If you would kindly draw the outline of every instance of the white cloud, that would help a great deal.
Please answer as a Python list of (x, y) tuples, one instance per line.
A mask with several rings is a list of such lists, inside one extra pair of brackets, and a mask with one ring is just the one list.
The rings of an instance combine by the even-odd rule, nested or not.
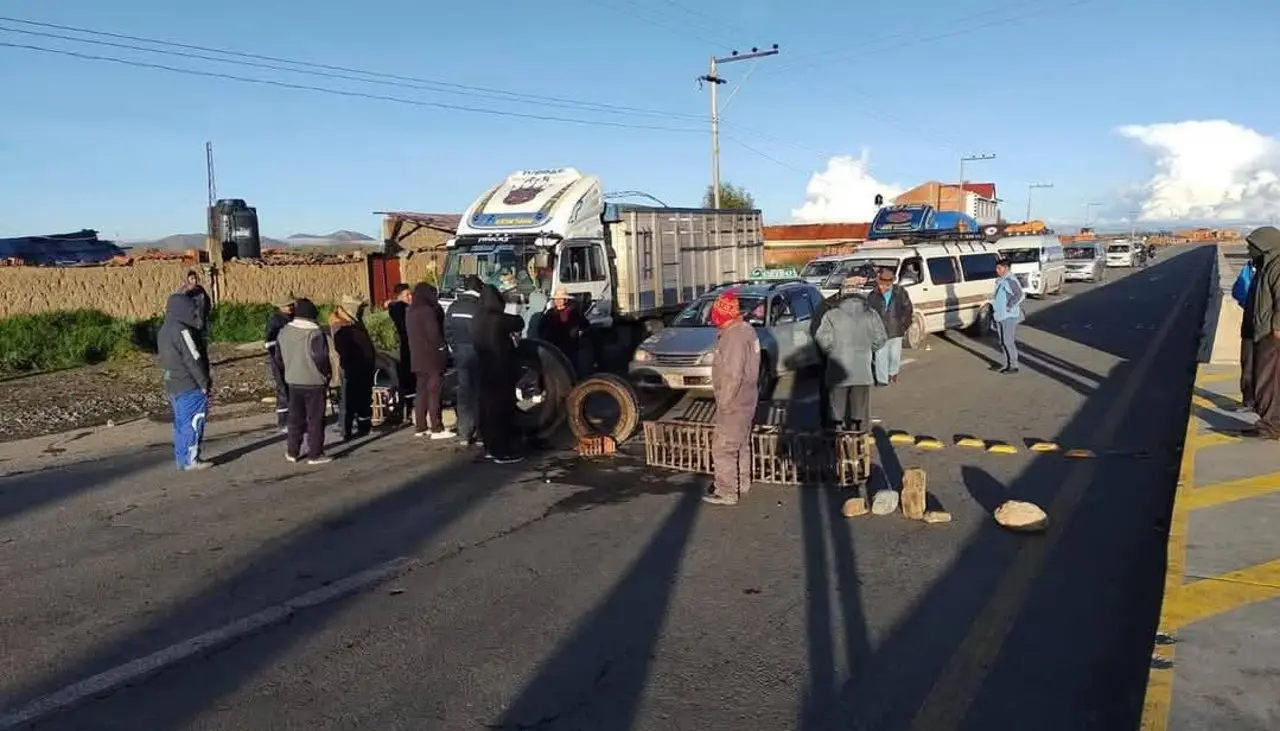
[(1175, 219), (1212, 220), (1261, 220), (1280, 211), (1280, 141), (1243, 126), (1223, 120), (1210, 120), (1123, 126), (1117, 129), (1117, 134), (1136, 140), (1152, 150), (1156, 157), (1156, 172), (1144, 187), (1140, 196), (1140, 220), (1163, 221)]
[(867, 150), (858, 157), (847, 155), (834, 157), (828, 160), (826, 170), (814, 173), (806, 188), (806, 202), (800, 207), (791, 211), (792, 219), (801, 222), (869, 222), (876, 212), (874, 200), (876, 194), (882, 194), (887, 202), (906, 190), (896, 185), (882, 183), (874, 179), (869, 172)]

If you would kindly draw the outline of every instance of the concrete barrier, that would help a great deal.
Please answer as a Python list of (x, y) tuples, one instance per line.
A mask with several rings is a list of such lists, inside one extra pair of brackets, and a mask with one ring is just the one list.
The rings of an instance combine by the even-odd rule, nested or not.
[(1231, 291), (1239, 272), (1227, 261), (1222, 245), (1218, 243), (1215, 247), (1216, 254), (1210, 275), (1210, 288), (1198, 358), (1198, 362), (1225, 365), (1238, 365), (1240, 361), (1240, 331), (1243, 321), (1243, 310), (1232, 297)]

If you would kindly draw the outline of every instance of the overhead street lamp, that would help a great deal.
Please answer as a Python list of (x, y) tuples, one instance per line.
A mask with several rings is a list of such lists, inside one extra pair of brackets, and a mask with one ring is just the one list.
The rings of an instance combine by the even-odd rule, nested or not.
[(1100, 202), (1090, 202), (1085, 204), (1085, 218), (1083, 227), (1087, 227), (1089, 225), (1092, 209), (1103, 204)]
[(734, 50), (731, 55), (717, 58), (714, 54), (710, 59), (709, 72), (697, 80), (710, 84), (711, 129), (712, 145), (712, 177), (713, 207), (719, 210), (721, 202), (720, 167), (718, 86), (727, 82), (718, 75), (718, 64), (755, 59), (777, 55), (779, 51), (778, 44), (772, 44), (771, 48), (763, 50), (753, 47), (750, 52), (741, 54)]
[(1025, 222), (1030, 222), (1032, 219), (1032, 201), (1033, 191), (1036, 189), (1046, 189), (1054, 187), (1053, 183), (1033, 183), (1028, 185), (1028, 192), (1026, 214)]
[[(975, 154), (977, 155), (962, 156), (959, 161), (959, 174), (958, 199), (957, 208), (962, 210), (965, 197), (965, 162), (992, 160), (998, 157), (994, 154)], [(938, 208), (941, 208), (941, 190), (939, 187), (939, 193)]]

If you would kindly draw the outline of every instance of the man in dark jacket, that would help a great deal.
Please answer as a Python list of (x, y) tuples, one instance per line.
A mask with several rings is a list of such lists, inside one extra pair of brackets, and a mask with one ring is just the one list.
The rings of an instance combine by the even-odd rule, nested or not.
[(1256, 435), (1268, 439), (1280, 439), (1280, 230), (1272, 226), (1265, 226), (1254, 230), (1246, 238), (1250, 258), (1258, 265), (1251, 287), (1252, 324), (1254, 344), (1253, 362), (1255, 410), (1259, 417), (1256, 423)]
[(319, 315), (316, 307), (310, 300), (303, 298), (294, 303), (294, 319), (277, 335), (277, 344), (283, 364), (289, 396), (288, 433), (286, 441), (286, 460), (294, 463), (301, 457), (301, 447), (305, 434), (308, 450), (309, 464), (317, 465), (329, 463), (330, 459), (324, 453), (324, 427), (327, 396), (332, 370), (328, 339), (316, 321)]
[(904, 335), (912, 322), (914, 311), (908, 291), (896, 283), (894, 270), (882, 267), (877, 273), (877, 287), (867, 296), (867, 304), (879, 314), (885, 327), (887, 339), (884, 345), (875, 351), (874, 359), (875, 383), (881, 387), (897, 381), (901, 365)]
[(420, 283), (415, 286), (406, 316), (406, 327), (410, 348), (411, 367), (416, 377), (415, 418), (415, 437), (430, 434), (431, 439), (446, 439), (455, 436), (454, 432), (444, 428), (442, 416), (442, 402), (444, 378), (447, 362), (447, 353), (444, 332), (444, 312), (438, 300), (438, 291), (432, 284)]
[(488, 457), (498, 464), (512, 464), (524, 459), (515, 450), (513, 429), (517, 380), (516, 339), (526, 325), (522, 317), (506, 313), (502, 294), (493, 285), (486, 285), (481, 292), (478, 311), (472, 330), (479, 367), (478, 372), (484, 386), (479, 395), (479, 427)]
[(175, 293), (168, 298), (165, 318), (156, 339), (161, 363), (164, 369), (163, 380), (166, 393), (173, 410), (174, 454), (177, 467), (185, 472), (208, 468), (212, 464), (201, 459), (200, 454), (203, 432), (208, 410), (211, 385), (211, 372), (204, 337), (199, 327), (198, 303), (184, 293)]
[(411, 287), (405, 283), (398, 283), (395, 288), (393, 299), (386, 304), (387, 311), (397, 333), (398, 345), (397, 376), (397, 389), (404, 417), (408, 418), (412, 413), (416, 387), (415, 380), (412, 369), (406, 323), (407, 310), (412, 301)]
[(589, 338), (590, 322), (582, 312), (576, 303), (565, 289), (559, 289), (553, 294), (553, 307), (538, 320), (537, 336), (557, 347), (573, 365), (580, 379), (588, 376), (594, 361)]
[(207, 341), (208, 337), (211, 318), (212, 304), (211, 298), (201, 283), (199, 273), (195, 270), (189, 270), (186, 275), (180, 291), (188, 295), (196, 303), (198, 322), (197, 328)]
[(265, 334), (265, 347), (267, 351), (269, 371), (275, 387), (277, 425), (283, 431), (287, 431), (288, 397), (287, 385), (284, 376), (283, 362), (280, 357), (277, 340), (280, 331), (291, 321), (294, 303), (294, 298), (291, 296), (278, 302), (274, 311), (268, 317)]
[(453, 356), (457, 382), (456, 393), (457, 434), (469, 446), (474, 444), (478, 438), (479, 396), (480, 389), (479, 366), (476, 354), (474, 332), (475, 318), (479, 311), (480, 293), (483, 285), (478, 276), (470, 275), (463, 279), (461, 290), (445, 315), (444, 334), (446, 342)]
[(339, 422), (343, 438), (348, 440), (365, 436), (371, 430), (372, 410), (372, 395), (376, 365), (376, 351), (369, 333), (361, 319), (364, 307), (364, 302), (354, 296), (344, 296), (339, 307), (334, 309), (330, 317), (330, 333), (341, 373)]

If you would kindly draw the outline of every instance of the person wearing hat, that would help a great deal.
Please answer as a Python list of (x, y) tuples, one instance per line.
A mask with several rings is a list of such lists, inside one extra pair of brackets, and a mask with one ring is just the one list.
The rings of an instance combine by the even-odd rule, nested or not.
[(343, 438), (347, 440), (367, 435), (371, 429), (372, 409), (372, 395), (376, 362), (376, 351), (369, 333), (361, 319), (365, 303), (357, 297), (344, 294), (338, 307), (333, 310), (329, 320), (330, 334), (337, 357), (340, 374), (340, 393), (339, 424)]
[(759, 341), (754, 328), (743, 320), (736, 291), (728, 290), (717, 297), (712, 306), (710, 321), (718, 330), (713, 363), (712, 380), (716, 409), (713, 425), (712, 458), (714, 475), (712, 488), (703, 498), (705, 502), (721, 505), (735, 505), (749, 491), (751, 484), (750, 438), (758, 401), (759, 377), (761, 358)]
[(295, 298), (291, 294), (286, 298), (282, 298), (275, 303), (275, 308), (267, 319), (265, 335), (265, 347), (267, 352), (269, 371), (275, 387), (277, 426), (283, 431), (287, 431), (288, 397), (287, 384), (285, 380), (283, 362), (280, 356), (277, 339), (280, 332), (292, 319)]
[(593, 357), (590, 347), (589, 335), (590, 323), (567, 290), (562, 287), (553, 292), (552, 307), (539, 321), (538, 337), (557, 347), (575, 367), (579, 378), (585, 378), (591, 370)]
[(279, 333), (276, 340), (283, 366), (289, 399), (287, 418), (286, 458), (290, 462), (297, 462), (301, 457), (301, 448), (305, 436), (308, 452), (308, 463), (315, 465), (328, 463), (330, 459), (324, 453), (324, 432), (328, 385), (332, 377), (328, 338), (317, 322), (319, 314), (317, 308), (309, 299), (301, 298), (294, 303), (294, 317)]

